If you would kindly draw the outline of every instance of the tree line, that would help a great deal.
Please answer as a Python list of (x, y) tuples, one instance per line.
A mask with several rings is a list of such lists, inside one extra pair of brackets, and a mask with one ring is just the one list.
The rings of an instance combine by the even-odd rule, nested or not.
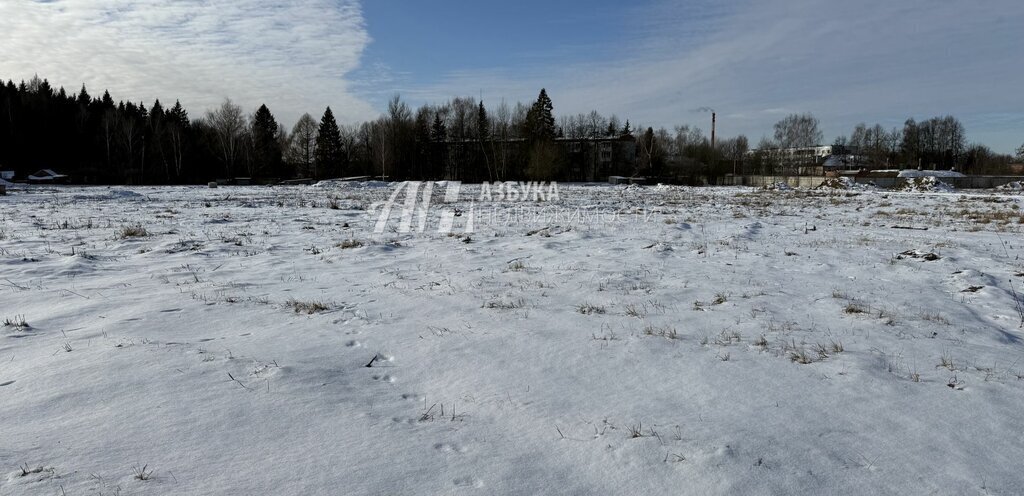
[[(36, 76), (27, 82), (0, 84), (0, 168), (19, 170), (22, 175), (50, 167), (84, 182), (112, 184), (192, 184), (226, 178), (245, 177), (268, 180), (313, 179), (361, 176), (385, 177), (392, 180), (435, 179), (479, 181), (579, 179), (579, 151), (567, 142), (616, 143), (612, 166), (599, 170), (603, 174), (643, 175), (662, 178), (710, 177), (730, 172), (763, 172), (773, 167), (771, 149), (819, 145), (823, 139), (817, 119), (808, 113), (788, 116), (775, 125), (773, 137), (763, 137), (753, 153), (745, 136), (718, 139), (712, 144), (701, 128), (685, 125), (669, 129), (636, 126), (613, 115), (607, 118), (596, 111), (555, 117), (553, 102), (543, 89), (531, 104), (500, 102), (494, 109), (471, 97), (458, 97), (444, 103), (413, 108), (396, 95), (378, 119), (357, 124), (339, 124), (329, 106), (318, 118), (306, 113), (288, 130), (264, 104), (250, 115), (229, 99), (200, 117), (191, 116), (178, 100), (168, 107), (158, 100), (150, 104), (115, 101), (107, 91), (94, 98), (84, 86), (74, 95)], [(880, 125), (859, 124), (850, 135), (838, 138), (833, 145), (850, 150), (867, 166), (913, 166), (951, 168), (987, 173), (1005, 166), (1012, 157), (996, 154), (981, 144), (967, 144), (964, 126), (952, 117), (939, 117), (919, 122), (909, 119), (902, 128), (887, 130)]]
[[(554, 142), (565, 134), (553, 115), (553, 104), (543, 89), (532, 105), (500, 103), (493, 111), (473, 98), (455, 98), (441, 105), (426, 105), (414, 110), (396, 95), (388, 104), (387, 111), (376, 120), (350, 125), (338, 123), (330, 106), (318, 118), (306, 113), (289, 130), (279, 122), (265, 104), (250, 115), (229, 99), (200, 117), (194, 117), (177, 101), (168, 108), (159, 99), (150, 105), (114, 100), (108, 91), (94, 98), (84, 86), (74, 95), (36, 76), (29, 81), (0, 83), (0, 168), (17, 170), (21, 176), (49, 167), (83, 182), (111, 184), (190, 184), (241, 177), (270, 180), (315, 179), (362, 176), (384, 177), (394, 180), (417, 179), (452, 179), (478, 181), (563, 178), (560, 151)], [(608, 120), (596, 113), (568, 118), (572, 133), (584, 133), (590, 137), (630, 135), (628, 124), (620, 128), (616, 116)]]
[[(854, 168), (911, 168), (953, 170), (974, 174), (1005, 174), (1016, 157), (996, 153), (981, 143), (968, 143), (964, 125), (953, 116), (939, 116), (918, 122), (913, 118), (907, 119), (902, 127), (887, 129), (880, 124), (869, 125), (865, 123), (858, 123), (849, 135), (839, 135), (832, 144), (833, 151)], [(782, 149), (797, 147), (811, 147), (824, 142), (818, 121), (812, 114), (793, 114), (775, 124), (773, 139), (764, 137), (756, 148), (760, 151), (746, 163), (755, 172), (767, 172), (778, 167), (780, 157), (772, 152)], [(1024, 145), (1017, 152), (1017, 160), (1024, 160)]]

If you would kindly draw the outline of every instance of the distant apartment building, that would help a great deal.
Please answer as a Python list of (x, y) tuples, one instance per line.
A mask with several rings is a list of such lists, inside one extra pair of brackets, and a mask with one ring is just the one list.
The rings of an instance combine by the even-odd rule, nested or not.
[(581, 181), (590, 182), (607, 180), (610, 175), (632, 175), (636, 165), (636, 140), (631, 134), (618, 137), (578, 138), (560, 138), (556, 140), (565, 153), (567, 179), (571, 181)]
[(854, 168), (860, 163), (847, 147), (836, 145), (821, 145), (821, 146), (786, 148), (767, 148), (751, 150), (746, 153), (745, 160), (749, 167), (760, 173), (787, 175), (822, 175), (829, 170), (840, 170)]
[[(603, 182), (613, 175), (633, 175), (636, 168), (637, 148), (636, 140), (631, 134), (618, 137), (598, 137), (556, 138), (554, 142), (558, 153), (550, 159), (558, 164), (552, 164), (558, 171), (557, 180), (580, 182)], [(530, 155), (531, 145), (525, 138), (524, 139), (492, 140), (483, 143), (474, 140), (450, 141), (432, 144), (434, 154), (442, 162), (443, 177), (450, 180), (460, 180), (474, 182), (492, 179), (488, 174), (487, 167), (496, 167), (495, 162), (508, 163), (502, 166), (504, 172), (500, 177), (524, 177)]]

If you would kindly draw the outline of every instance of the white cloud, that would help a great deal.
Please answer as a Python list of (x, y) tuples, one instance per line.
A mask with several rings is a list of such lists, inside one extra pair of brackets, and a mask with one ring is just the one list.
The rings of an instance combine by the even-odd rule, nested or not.
[(303, 112), (318, 114), (329, 104), (343, 122), (373, 118), (390, 93), (399, 92), (413, 104), (442, 101), (458, 95), (483, 95), (486, 100), (532, 101), (540, 87), (547, 87), (559, 114), (597, 110), (629, 118), (636, 124), (663, 126), (686, 123), (706, 126), (706, 116), (691, 111), (708, 105), (718, 110), (721, 135), (747, 134), (754, 141), (770, 130), (780, 111), (813, 112), (822, 122), (828, 139), (862, 121), (894, 126), (911, 116), (956, 115), (966, 123), (970, 137), (1006, 153), (1024, 141), (1024, 101), (1018, 97), (1024, 80), (1019, 51), (1019, 26), (1024, 25), (1024, 5), (1018, 0), (731, 0), (655, 0), (626, 8), (629, 34), (602, 47), (554, 47), (532, 65), (457, 71), (439, 75), (396, 72), (385, 61), (359, 65), (370, 39), (358, 0), (0, 0), (0, 78), (28, 79), (34, 72), (74, 92), (82, 81), (95, 93), (107, 87), (116, 98), (147, 101), (178, 98), (196, 115), (229, 96), (249, 110), (265, 102), (287, 126)]
[(1024, 24), (1024, 5), (1018, 0), (864, 0), (852, 3), (835, 0), (737, 0), (725, 8), (666, 0), (650, 12), (637, 11), (638, 20), (626, 54), (605, 62), (538, 66), (514, 73), (501, 69), (452, 73), (434, 86), (406, 90), (414, 99), (441, 100), (455, 94), (475, 95), (483, 87), (486, 96), (530, 100), (541, 86), (547, 87), (560, 114), (594, 110), (631, 118), (633, 122), (656, 126), (689, 123), (705, 126), (706, 117), (690, 110), (708, 105), (718, 110), (720, 130), (724, 135), (746, 133), (753, 141), (770, 132), (779, 111), (812, 112), (821, 120), (827, 137), (848, 132), (859, 121), (895, 126), (908, 117), (925, 118), (941, 114), (954, 114), (966, 123), (971, 138), (1008, 153), (1024, 139), (1024, 100), (1019, 97), (1024, 83), (1024, 69), (1020, 64), (1020, 26)]
[(358, 68), (363, 51), (370, 41), (359, 4), (354, 0), (52, 0), (45, 2), (29, 0), (4, 0), (0, 2), (0, 45), (6, 54), (0, 59), (0, 78), (27, 79), (36, 73), (75, 93), (83, 81), (94, 95), (108, 88), (115, 99), (151, 102), (158, 97), (166, 104), (178, 97), (195, 117), (229, 97), (250, 111), (264, 102), (287, 127), (305, 110), (318, 116), (328, 104), (340, 120), (352, 121), (372, 117), (377, 113), (353, 91), (346, 76)]

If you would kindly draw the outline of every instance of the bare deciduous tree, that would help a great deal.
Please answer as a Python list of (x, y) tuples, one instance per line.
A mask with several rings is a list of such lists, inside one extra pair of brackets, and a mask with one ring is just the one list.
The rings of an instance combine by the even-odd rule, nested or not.
[(810, 147), (819, 145), (823, 140), (823, 134), (819, 129), (819, 120), (809, 113), (803, 114), (791, 114), (774, 125), (774, 135), (775, 141), (780, 148)]
[(215, 132), (217, 139), (218, 151), (225, 167), (226, 174), (231, 175), (234, 167), (242, 148), (243, 135), (246, 125), (246, 121), (241, 108), (229, 99), (226, 99), (218, 109), (209, 111), (206, 116), (207, 123)]
[(288, 156), (290, 161), (296, 164), (299, 170), (300, 175), (306, 177), (317, 177), (315, 155), (318, 126), (317, 121), (308, 113), (304, 113), (293, 127), (291, 143)]

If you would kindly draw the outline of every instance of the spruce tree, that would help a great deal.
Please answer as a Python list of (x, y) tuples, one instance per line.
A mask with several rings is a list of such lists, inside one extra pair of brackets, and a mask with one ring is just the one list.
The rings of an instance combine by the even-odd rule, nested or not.
[(431, 140), (435, 142), (447, 142), (447, 128), (445, 123), (441, 117), (440, 113), (435, 113), (435, 116), (431, 131)]
[(86, 87), (83, 83), (83, 85), (77, 99), (77, 104), (84, 106), (88, 106), (91, 102), (91, 98), (89, 94), (86, 89)]
[(342, 141), (339, 128), (330, 107), (327, 107), (321, 121), (316, 142), (316, 161), (318, 173), (325, 175), (335, 175), (339, 172), (342, 154)]
[(255, 162), (255, 169), (258, 173), (269, 174), (278, 174), (280, 170), (282, 152), (278, 138), (279, 128), (278, 124), (274, 117), (265, 104), (259, 107), (254, 116), (252, 124), (253, 147)]
[(542, 89), (536, 101), (528, 112), (526, 123), (528, 129), (526, 134), (530, 137), (531, 141), (538, 142), (544, 142), (551, 141), (556, 137), (555, 120), (553, 114), (553, 105), (551, 100), (546, 93), (546, 89)]
[(487, 112), (483, 102), (481, 101), (478, 106), (477, 119), (477, 135), (479, 146), (479, 151), (484, 161), (484, 165), (487, 171), (489, 180), (493, 180), (495, 173), (492, 169), (490, 157), (488, 153), (488, 148), (486, 145), (490, 140), (490, 124)]
[(561, 170), (561, 159), (560, 152), (554, 142), (557, 135), (553, 113), (553, 105), (547, 94), (546, 89), (542, 89), (537, 100), (526, 114), (526, 135), (530, 141), (530, 153), (526, 171), (529, 178), (536, 180), (554, 180), (559, 178)]
[(481, 101), (478, 106), (477, 119), (477, 133), (478, 139), (482, 142), (489, 140), (490, 136), (490, 124), (487, 112), (483, 102)]
[(167, 113), (168, 119), (183, 127), (188, 126), (189, 122), (188, 113), (177, 99), (175, 105)]
[(115, 105), (111, 96), (108, 91), (105, 90), (101, 100), (103, 108), (106, 109), (114, 108)]

